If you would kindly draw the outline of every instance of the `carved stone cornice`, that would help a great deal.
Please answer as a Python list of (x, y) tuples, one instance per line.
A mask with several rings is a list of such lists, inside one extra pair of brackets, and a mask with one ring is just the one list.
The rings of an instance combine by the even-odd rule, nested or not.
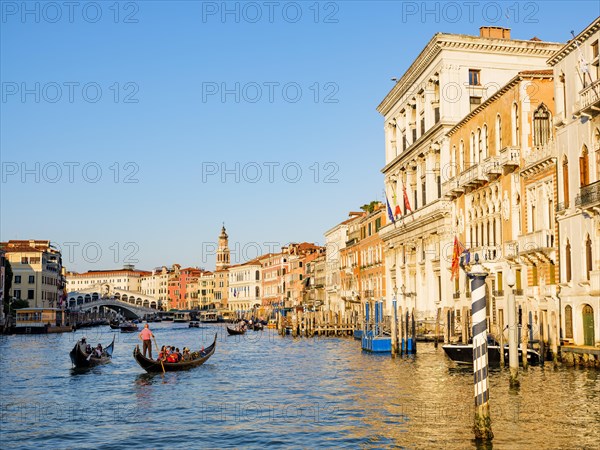
[(577, 44), (581, 44), (596, 32), (600, 29), (600, 17), (598, 17), (589, 25), (573, 39), (569, 40), (566, 44), (552, 55), (547, 61), (550, 66), (554, 66), (572, 52), (577, 50)]
[(501, 54), (544, 55), (549, 58), (554, 54), (559, 47), (559, 43), (539, 41), (507, 39), (485, 38), (474, 36), (456, 34), (436, 33), (403, 75), (378, 106), (377, 111), (384, 116), (388, 114), (395, 105), (408, 93), (415, 93), (415, 83), (432, 64), (436, 57), (444, 50), (463, 50), (467, 52), (483, 52)]

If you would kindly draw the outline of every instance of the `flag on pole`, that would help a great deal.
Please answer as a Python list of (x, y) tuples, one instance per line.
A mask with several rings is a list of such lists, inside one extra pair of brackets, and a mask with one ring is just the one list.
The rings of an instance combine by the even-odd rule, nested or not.
[(405, 185), (403, 183), (403, 195), (405, 211), (411, 211), (412, 213), (412, 210), (410, 206), (409, 199), (407, 194)]
[(392, 184), (393, 201), (394, 209), (394, 216), (398, 216), (401, 215), (401, 210), (399, 205), (398, 205), (396, 189)]
[(465, 248), (459, 240), (455, 236), (454, 240), (453, 251), (451, 266), (451, 280), (458, 276), (459, 272), (459, 263), (460, 257), (465, 250)]
[(578, 39), (575, 39), (574, 31), (571, 31), (571, 33), (575, 41), (575, 42), (578, 52), (579, 61), (580, 69), (585, 78), (585, 74), (589, 74), (587, 75), (590, 76), (589, 64), (585, 58), (577, 40)]
[(395, 219), (390, 206), (389, 201), (387, 198), (387, 194), (386, 197), (386, 201), (388, 217), (391, 222), (391, 223), (395, 223)]

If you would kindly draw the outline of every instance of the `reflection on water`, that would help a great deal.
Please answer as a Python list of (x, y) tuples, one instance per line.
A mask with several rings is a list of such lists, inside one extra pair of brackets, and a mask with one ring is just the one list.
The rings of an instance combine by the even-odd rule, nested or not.
[[(473, 376), (469, 366), (454, 366), (434, 344), (420, 344), (417, 357), (397, 358), (360, 352), (358, 341), (325, 338), (305, 339), (281, 338), (269, 330), (228, 337), (222, 325), (189, 328), (167, 322), (152, 325), (159, 344), (196, 348), (210, 345), (217, 329), (217, 352), (202, 366), (189, 371), (146, 374), (136, 363), (131, 355), (139, 337), (108, 332), (108, 327), (86, 330), (88, 341), (109, 342), (115, 334), (115, 349), (111, 363), (83, 370), (72, 370), (68, 353), (83, 332), (58, 335), (0, 337), (0, 440), (2, 447), (19, 448), (122, 448), (124, 443), (133, 442), (154, 448), (229, 447), (324, 447), (375, 448), (399, 446), (413, 448), (475, 448), (471, 432), (473, 411)], [(497, 448), (597, 448), (600, 437), (600, 373), (590, 369), (556, 369), (547, 365), (520, 372), (521, 390), (508, 389), (508, 371), (497, 367), (490, 372), (492, 424)], [(89, 424), (95, 424), (93, 433), (80, 433)]]

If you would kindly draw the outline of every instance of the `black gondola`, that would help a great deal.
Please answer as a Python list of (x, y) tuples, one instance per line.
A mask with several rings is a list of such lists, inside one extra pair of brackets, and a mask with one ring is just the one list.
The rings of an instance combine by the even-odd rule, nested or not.
[(260, 322), (254, 323), (252, 327), (254, 331), (262, 331), (264, 328), (263, 324)]
[[(443, 350), (450, 359), (459, 364), (473, 364), (473, 346), (471, 342), (467, 344), (447, 344), (442, 346)], [(488, 363), (492, 365), (500, 365), (500, 346), (498, 342), (489, 335), (488, 336)], [(536, 351), (532, 349), (527, 349), (527, 359), (529, 364), (535, 365), (540, 363), (540, 354)], [(508, 345), (504, 345), (504, 350), (505, 362), (508, 362), (509, 358), (509, 354)], [(522, 359), (522, 349), (518, 348), (518, 356), (520, 362)]]
[(87, 343), (83, 339), (78, 341), (69, 354), (74, 367), (79, 368), (85, 368), (107, 363), (107, 362), (111, 360), (114, 347), (114, 336), (111, 344), (104, 348), (101, 356), (99, 357), (95, 356), (95, 350), (94, 348), (90, 354), (86, 352)]
[(226, 327), (229, 335), (241, 335), (245, 334), (246, 330), (247, 329), (233, 329), (229, 327)]
[(216, 333), (213, 343), (208, 347), (201, 351), (191, 353), (192, 359), (190, 360), (173, 363), (150, 359), (142, 355), (138, 345), (134, 348), (133, 355), (135, 360), (141, 367), (149, 373), (156, 373), (187, 370), (201, 365), (212, 356), (215, 351), (217, 335)]

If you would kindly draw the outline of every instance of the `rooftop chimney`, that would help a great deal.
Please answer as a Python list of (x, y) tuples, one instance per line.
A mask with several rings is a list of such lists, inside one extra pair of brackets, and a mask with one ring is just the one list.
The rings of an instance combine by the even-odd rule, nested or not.
[(489, 26), (480, 27), (480, 37), (488, 38), (503, 39), (510, 39), (510, 29), (508, 28)]

